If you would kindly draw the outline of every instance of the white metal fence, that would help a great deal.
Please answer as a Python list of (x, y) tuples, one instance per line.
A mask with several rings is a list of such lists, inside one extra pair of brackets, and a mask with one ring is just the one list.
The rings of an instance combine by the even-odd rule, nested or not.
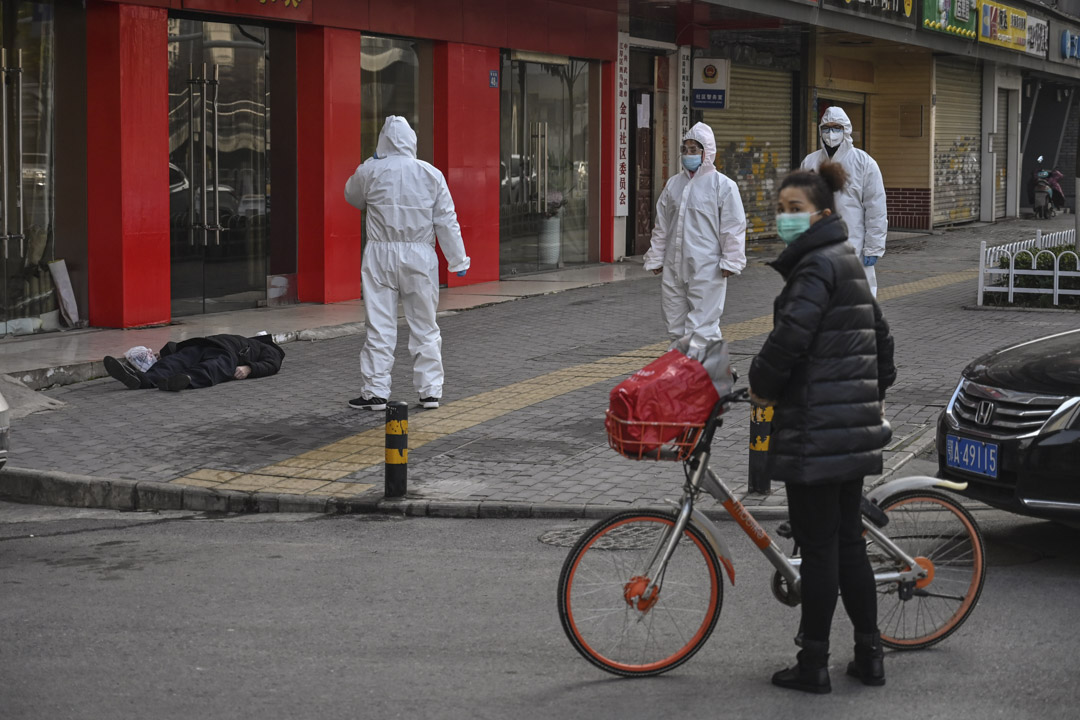
[[(1058, 305), (1060, 295), (1080, 295), (1080, 290), (1061, 289), (1061, 279), (1069, 277), (1080, 278), (1080, 271), (1068, 271), (1061, 269), (1063, 260), (1071, 256), (1080, 270), (1080, 258), (1075, 251), (1069, 250), (1056, 255), (1047, 248), (1070, 245), (1077, 249), (1075, 228), (1059, 232), (1044, 234), (1039, 229), (1035, 238), (997, 246), (987, 247), (985, 240), (981, 243), (978, 294), (978, 305), (984, 305), (984, 293), (1008, 293), (1008, 302), (1014, 302), (1014, 294), (1053, 294), (1053, 305)], [(1017, 277), (1053, 277), (1052, 287), (1040, 288), (1016, 287)], [(1053, 269), (1037, 270), (1039, 257), (1045, 255), (1053, 259)], [(1031, 269), (1016, 269), (1017, 258), (1027, 256), (1031, 262)], [(1000, 267), (1003, 259), (1007, 260), (1007, 268)]]

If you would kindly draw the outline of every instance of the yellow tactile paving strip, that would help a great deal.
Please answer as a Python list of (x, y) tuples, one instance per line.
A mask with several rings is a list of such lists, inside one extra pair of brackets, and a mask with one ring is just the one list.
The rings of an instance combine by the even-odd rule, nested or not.
[[(436, 440), (550, 399), (631, 373), (662, 354), (668, 347), (668, 342), (661, 342), (592, 362), (569, 367), (444, 405), (436, 412), (421, 413), (409, 421), (409, 449), (414, 450)], [(220, 469), (200, 469), (170, 482), (175, 484), (229, 490), (343, 497), (353, 497), (373, 488), (373, 484), (340, 482), (341, 478), (385, 462), (385, 427), (379, 426), (300, 455), (247, 473)], [(971, 280), (977, 276), (977, 271), (961, 271), (879, 289), (879, 300), (883, 302)], [(724, 326), (724, 337), (730, 341), (744, 340), (772, 331), (772, 314)]]

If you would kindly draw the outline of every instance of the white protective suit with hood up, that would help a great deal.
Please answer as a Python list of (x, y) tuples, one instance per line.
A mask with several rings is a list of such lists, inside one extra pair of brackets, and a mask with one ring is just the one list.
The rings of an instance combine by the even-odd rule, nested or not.
[(466, 255), (454, 205), (442, 172), (416, 157), (417, 136), (403, 117), (388, 116), (380, 133), (375, 156), (361, 164), (345, 185), (345, 200), (366, 213), (366, 237), (361, 270), (367, 334), (361, 357), (362, 392), (364, 397), (389, 398), (397, 334), (397, 304), (400, 297), (410, 333), (409, 350), (414, 362), (413, 381), (419, 396), (441, 398), (444, 375), (441, 354), (441, 334), (435, 319), (439, 295), (436, 237), (452, 273), (469, 269), (471, 259)]
[(716, 146), (712, 129), (704, 123), (696, 123), (684, 136), (683, 140), (696, 140), (704, 149), (701, 166), (693, 175), (685, 169), (668, 180), (657, 203), (655, 224), (651, 238), (651, 248), (644, 254), (645, 271), (662, 268), (662, 310), (669, 334), (674, 341), (689, 335), (691, 349), (722, 338), (719, 321), (724, 309), (727, 283), (722, 271), (738, 274), (746, 267), (745, 248), (746, 218), (740, 194), (735, 182), (718, 171), (714, 165)]
[[(844, 189), (835, 199), (837, 213), (844, 221), (848, 230), (848, 242), (852, 244), (860, 258), (869, 257), (880, 257), (884, 255), (888, 227), (885, 190), (881, 173), (876, 161), (864, 151), (854, 147), (851, 134), (852, 126), (848, 116), (841, 108), (833, 106), (826, 109), (819, 124), (840, 123), (844, 130), (844, 138), (830, 160), (840, 163), (846, 170), (848, 179)], [(802, 163), (801, 170), (816, 170), (830, 158), (822, 140), (822, 149), (808, 155)], [(877, 295), (876, 267), (863, 265), (872, 294)]]

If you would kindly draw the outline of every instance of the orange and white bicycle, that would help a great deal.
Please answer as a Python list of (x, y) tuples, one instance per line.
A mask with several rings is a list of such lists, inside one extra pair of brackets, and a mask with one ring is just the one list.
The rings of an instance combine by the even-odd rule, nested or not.
[[(565, 631), (572, 644), (591, 664), (620, 676), (653, 676), (670, 670), (689, 660), (707, 641), (719, 617), (723, 599), (723, 573), (734, 585), (734, 567), (717, 527), (694, 503), (703, 491), (714, 497), (773, 565), (772, 591), (779, 601), (793, 607), (800, 603), (799, 556), (787, 556), (709, 467), (710, 445), (731, 403), (747, 401), (746, 389), (722, 397), (704, 425), (680, 425), (678, 437), (659, 450), (635, 456), (683, 461), (686, 477), (681, 501), (669, 500), (671, 511), (633, 510), (621, 512), (596, 523), (579, 538), (563, 565), (558, 588), (558, 611)], [(877, 581), (879, 622), (883, 645), (900, 650), (923, 649), (948, 637), (968, 618), (979, 599), (985, 576), (985, 551), (981, 533), (971, 513), (943, 490), (962, 490), (965, 485), (918, 475), (886, 482), (866, 494), (862, 506), (868, 555)], [(618, 434), (627, 426), (616, 420), (609, 435), (612, 447), (623, 452), (634, 444)]]

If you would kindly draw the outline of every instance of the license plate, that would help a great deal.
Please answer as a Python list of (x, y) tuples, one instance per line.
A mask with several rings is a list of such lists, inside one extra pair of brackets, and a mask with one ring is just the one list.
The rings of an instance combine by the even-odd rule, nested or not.
[(946, 460), (949, 467), (976, 473), (996, 478), (998, 473), (999, 446), (995, 443), (983, 442), (947, 434)]

